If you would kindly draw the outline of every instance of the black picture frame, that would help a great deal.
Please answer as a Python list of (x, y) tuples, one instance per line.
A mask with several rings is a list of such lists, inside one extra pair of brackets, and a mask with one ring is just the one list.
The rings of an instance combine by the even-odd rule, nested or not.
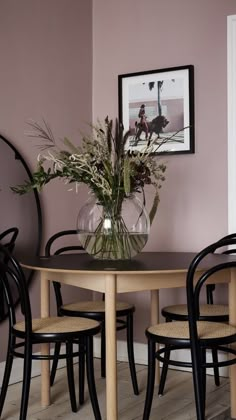
[[(187, 65), (183, 66), (131, 73), (118, 75), (118, 93), (119, 121), (123, 123), (125, 131), (131, 131), (126, 144), (125, 151), (145, 151), (147, 144), (152, 145), (152, 153), (175, 154), (185, 154), (194, 153), (195, 149), (194, 132), (194, 65)], [(141, 115), (145, 112), (144, 116)]]

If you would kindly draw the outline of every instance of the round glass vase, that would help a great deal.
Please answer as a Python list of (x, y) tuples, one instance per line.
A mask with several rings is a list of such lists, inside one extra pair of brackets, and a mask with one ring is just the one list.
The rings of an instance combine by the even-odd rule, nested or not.
[(81, 244), (88, 253), (96, 259), (113, 260), (125, 260), (130, 259), (139, 253), (143, 248), (147, 242), (150, 229), (150, 223), (149, 216), (142, 202), (135, 195), (131, 195), (123, 200), (120, 211), (116, 212), (114, 208), (108, 209), (99, 203), (95, 196), (91, 197), (80, 210), (78, 215), (77, 226), (79, 239)]

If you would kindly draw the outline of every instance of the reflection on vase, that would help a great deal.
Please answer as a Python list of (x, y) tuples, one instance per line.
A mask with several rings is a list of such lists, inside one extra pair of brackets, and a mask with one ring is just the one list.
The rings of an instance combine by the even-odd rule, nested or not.
[(90, 255), (97, 259), (120, 260), (130, 259), (139, 253), (143, 248), (147, 242), (150, 229), (150, 223), (148, 214), (144, 206), (138, 198), (134, 195), (130, 195), (129, 197), (125, 198), (121, 204), (121, 208), (107, 208), (100, 204), (95, 196), (91, 197), (80, 210), (77, 223), (78, 233), (79, 239), (81, 244)]

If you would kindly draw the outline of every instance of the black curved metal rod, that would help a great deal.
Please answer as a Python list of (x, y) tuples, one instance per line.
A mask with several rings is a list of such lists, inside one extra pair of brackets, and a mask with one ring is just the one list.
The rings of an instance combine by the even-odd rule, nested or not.
[[(38, 224), (38, 234), (35, 240), (36, 255), (39, 255), (42, 239), (42, 213), (40, 201), (39, 196), (37, 190), (33, 190), (34, 198), (35, 198), (37, 214)], [(32, 175), (30, 170), (25, 160), (21, 154), (16, 148), (6, 137), (1, 134), (0, 133), (0, 138), (4, 143), (8, 145), (10, 149), (14, 152), (15, 156), (15, 159), (20, 161), (28, 176), (30, 180), (33, 180)], [(28, 280), (28, 285), (31, 281), (34, 273), (33, 270), (29, 273)], [(6, 319), (7, 315), (8, 314), (1, 314), (0, 318), (0, 322), (1, 322)], [(16, 306), (18, 302), (19, 301), (16, 301)]]

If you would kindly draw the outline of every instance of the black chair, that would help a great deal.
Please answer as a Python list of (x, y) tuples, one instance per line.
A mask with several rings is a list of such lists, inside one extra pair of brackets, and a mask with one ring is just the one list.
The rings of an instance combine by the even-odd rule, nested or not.
[[(16, 227), (12, 227), (0, 233), (0, 243), (6, 247), (9, 251), (11, 253), (14, 251), (16, 239), (20, 230)], [(5, 308), (3, 303), (1, 306), (0, 304), (0, 321), (4, 319), (5, 313)], [(0, 282), (0, 301), (2, 302), (4, 301), (3, 296), (3, 287)], [(7, 261), (4, 262), (7, 263)]]
[[(101, 420), (95, 385), (93, 361), (93, 336), (99, 332), (101, 328), (99, 323), (94, 320), (83, 318), (72, 318), (52, 317), (32, 319), (30, 301), (25, 276), (20, 266), (14, 257), (9, 252), (6, 247), (0, 245), (0, 282), (3, 286), (5, 299), (7, 304), (9, 316), (9, 332), (8, 347), (5, 367), (0, 396), (0, 417), (2, 412), (8, 387), (14, 357), (18, 357), (24, 359), (21, 405), (19, 419), (25, 420), (27, 416), (28, 403), (30, 388), (32, 360), (43, 360), (47, 359), (52, 360), (54, 356), (33, 354), (33, 347), (35, 344), (48, 343), (65, 343), (66, 347), (66, 352), (58, 357), (66, 359), (68, 382), (71, 406), (73, 413), (77, 411), (74, 382), (73, 363), (73, 357), (80, 356), (83, 360), (86, 359), (87, 374), (88, 386), (94, 414), (95, 420)], [(20, 298), (21, 321), (17, 322), (17, 317), (12, 296), (11, 289), (12, 284), (16, 284)], [(79, 342), (79, 352), (73, 352), (73, 344), (75, 341)], [(6, 258), (8, 260), (8, 264), (3, 263)]]
[[(188, 270), (186, 283), (187, 295), (188, 321), (176, 321), (159, 324), (150, 327), (146, 330), (146, 334), (148, 341), (148, 379), (143, 420), (148, 420), (150, 415), (154, 389), (155, 371), (155, 358), (165, 363), (167, 361), (169, 365), (187, 367), (192, 368), (195, 396), (196, 411), (198, 420), (205, 420), (205, 414), (206, 368), (227, 366), (236, 363), (236, 350), (232, 349), (228, 345), (236, 342), (236, 328), (226, 323), (204, 321), (200, 319), (200, 311), (199, 298), (202, 287), (209, 278), (220, 271), (231, 268), (236, 269), (236, 257), (230, 254), (225, 262), (225, 256), (217, 255), (217, 263), (207, 269), (203, 269), (210, 266), (211, 254), (225, 246), (236, 245), (236, 235), (232, 238), (222, 240), (207, 247), (195, 256)], [(191, 349), (191, 362), (171, 360), (169, 352), (178, 349)], [(206, 349), (220, 351), (231, 354), (229, 360), (206, 362)], [(200, 264), (203, 270), (195, 285), (194, 281), (195, 273)], [(156, 345), (157, 343), (165, 346), (156, 351)]]
[(8, 248), (8, 249), (11, 253), (14, 249), (17, 236), (18, 236), (19, 230), (17, 227), (12, 227), (0, 233), (0, 240), (1, 244)]
[[(105, 309), (104, 294), (102, 300), (88, 301), (79, 301), (68, 304), (63, 304), (63, 300), (61, 292), (61, 284), (58, 282), (53, 282), (56, 299), (58, 316), (87, 317), (101, 322), (101, 376), (106, 377), (105, 362), (106, 357), (105, 350)], [(134, 393), (135, 395), (139, 394), (134, 357), (133, 336), (133, 314), (135, 310), (135, 306), (125, 302), (117, 301), (116, 312), (117, 332), (126, 328), (127, 338), (127, 345), (129, 365)], [(48, 241), (45, 248), (45, 255), (48, 256), (52, 255), (52, 249), (56, 240), (70, 236), (77, 235), (77, 230), (64, 230), (53, 235)], [(78, 245), (72, 245), (70, 246), (64, 246), (57, 248), (53, 253), (56, 255), (74, 251), (84, 252), (82, 246)], [(60, 343), (58, 343), (55, 349), (55, 356), (52, 367), (50, 383), (53, 385), (57, 366), (58, 355), (60, 352)], [(81, 391), (80, 402), (83, 403), (83, 394)], [(82, 367), (79, 370), (79, 375), (83, 376)], [(82, 376), (80, 380), (82, 384)]]
[[(206, 298), (207, 304), (200, 304), (200, 320), (206, 321), (219, 322), (229, 322), (229, 310), (228, 305), (218, 305), (214, 304), (213, 299), (213, 292), (215, 289), (215, 284), (211, 284), (206, 286)], [(188, 311), (187, 304), (180, 304), (178, 305), (172, 305), (162, 308), (162, 315), (166, 318), (166, 322), (177, 321), (188, 321)], [(168, 360), (163, 364), (160, 382), (159, 390), (158, 394), (163, 395), (166, 379), (168, 368)], [(220, 385), (219, 369), (216, 366), (214, 369), (214, 377), (216, 386)], [(222, 252), (224, 254), (236, 254), (236, 249), (230, 249)], [(214, 348), (212, 351), (212, 356), (213, 360), (217, 362), (218, 354), (217, 356), (217, 352)], [(231, 234), (226, 236), (221, 240), (229, 239), (233, 239), (236, 235)]]

